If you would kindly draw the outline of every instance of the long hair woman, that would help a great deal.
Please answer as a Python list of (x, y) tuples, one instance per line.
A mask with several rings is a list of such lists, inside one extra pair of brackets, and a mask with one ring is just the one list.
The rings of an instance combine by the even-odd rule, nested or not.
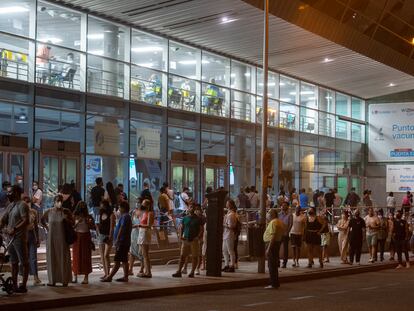
[(88, 284), (88, 276), (92, 271), (92, 243), (90, 231), (92, 228), (93, 230), (95, 226), (93, 218), (89, 215), (87, 206), (85, 202), (80, 201), (75, 208), (74, 215), (75, 224), (74, 227), (76, 234), (77, 238), (73, 245), (73, 255), (72, 270), (74, 274), (75, 278), (75, 282), (77, 282), (77, 275), (84, 275), (84, 279), (81, 284)]
[(141, 216), (140, 220), (139, 229), (138, 243), (140, 247), (142, 253), (144, 264), (144, 273), (137, 274), (139, 277), (150, 278), (152, 277), (150, 260), (149, 253), (149, 248), (151, 243), (152, 229), (151, 231), (154, 221), (154, 214), (152, 210), (152, 205), (150, 200), (145, 199), (141, 204), (140, 211), (141, 209)]

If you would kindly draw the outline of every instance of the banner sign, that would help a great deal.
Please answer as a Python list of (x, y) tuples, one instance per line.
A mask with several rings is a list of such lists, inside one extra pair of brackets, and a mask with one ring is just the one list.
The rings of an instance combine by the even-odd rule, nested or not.
[(374, 104), (369, 106), (369, 137), (368, 141), (369, 151), (369, 162), (395, 162), (414, 161), (414, 103), (404, 103), (398, 104), (394, 103), (392, 104)]
[(95, 122), (94, 133), (94, 146), (95, 154), (104, 155), (120, 156), (120, 130), (117, 123), (99, 122)]
[(161, 143), (161, 133), (160, 129), (146, 128), (138, 128), (136, 136), (137, 136), (137, 157), (140, 159), (160, 159)]
[(412, 191), (414, 186), (414, 165), (387, 165), (386, 168), (387, 172), (386, 173), (386, 192), (401, 192)]

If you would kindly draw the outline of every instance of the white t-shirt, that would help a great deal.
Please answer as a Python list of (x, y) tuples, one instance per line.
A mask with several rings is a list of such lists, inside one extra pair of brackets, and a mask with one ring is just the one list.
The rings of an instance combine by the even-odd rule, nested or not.
[(395, 197), (388, 196), (386, 200), (387, 204), (387, 207), (395, 208), (396, 206), (396, 201)]
[(33, 199), (34, 197), (37, 201), (37, 203), (33, 203), (37, 206), (41, 206), (42, 204), (42, 197), (43, 195), (42, 190), (38, 189), (33, 193)]
[(181, 192), (179, 196), (180, 208), (182, 210), (187, 210), (188, 208), (188, 206), (186, 202), (187, 201), (189, 200), (189, 197), (187, 193), (185, 192)]
[(293, 215), (292, 227), (290, 231), (290, 234), (301, 235), (303, 235), (306, 222), (306, 217), (304, 214), (300, 214), (298, 217), (295, 212)]
[(224, 221), (223, 240), (234, 240), (235, 238), (235, 231), (237, 223), (237, 216), (235, 212), (231, 211), (229, 211), (225, 216)]

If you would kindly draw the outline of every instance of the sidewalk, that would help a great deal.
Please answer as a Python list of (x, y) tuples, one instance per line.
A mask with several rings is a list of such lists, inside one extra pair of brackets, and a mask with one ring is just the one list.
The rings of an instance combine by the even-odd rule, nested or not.
[[(0, 293), (0, 310), (32, 310), (36, 309), (78, 305), (109, 301), (128, 299), (147, 298), (151, 297), (173, 295), (215, 290), (256, 286), (263, 286), (268, 284), (268, 274), (257, 274), (257, 262), (242, 262), (237, 273), (223, 273), (223, 277), (206, 277), (204, 272), (192, 280), (185, 275), (180, 279), (172, 278), (171, 274), (175, 272), (177, 265), (165, 266), (153, 266), (153, 279), (140, 279), (131, 275), (129, 283), (105, 283), (99, 282), (99, 277), (103, 275), (101, 271), (95, 271), (89, 276), (90, 285), (70, 284), (67, 288), (42, 286), (36, 287), (31, 286), (32, 282), (30, 277), (27, 294), (15, 294), (7, 297), (4, 293)], [(353, 266), (341, 264), (338, 257), (331, 258), (331, 262), (326, 264), (322, 270), (318, 264), (312, 269), (306, 267), (307, 259), (301, 259), (299, 268), (291, 268), (291, 260), (288, 264), (288, 269), (279, 269), (281, 285), (284, 283), (339, 276), (395, 268), (398, 263), (387, 261), (381, 263), (367, 264), (368, 258), (365, 253), (360, 261), (364, 263), (360, 266)], [(40, 277), (44, 283), (47, 283), (47, 276), (45, 272), (41, 272)], [(82, 282), (82, 275), (77, 280)], [(134, 272), (139, 271), (136, 266)], [(118, 272), (118, 278), (122, 272)]]

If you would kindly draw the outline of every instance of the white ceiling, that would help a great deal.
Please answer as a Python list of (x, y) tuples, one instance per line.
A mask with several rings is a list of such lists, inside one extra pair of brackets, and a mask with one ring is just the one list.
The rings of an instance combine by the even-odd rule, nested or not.
[[(226, 54), (255, 63), (261, 64), (262, 51), (263, 12), (240, 0), (119, 0), (115, 2), (111, 0), (63, 0), (58, 2), (62, 2), (87, 9), (93, 13), (97, 13), (178, 39), (218, 52)], [(364, 98), (369, 98), (414, 89), (414, 77), (373, 60), (287, 22), (274, 16), (270, 16), (270, 54), (269, 63), (270, 67), (278, 71), (288, 74)], [(221, 23), (223, 17), (237, 20), (230, 23)], [(333, 59), (333, 62), (323, 63), (325, 58)], [(396, 86), (389, 87), (390, 82)]]

